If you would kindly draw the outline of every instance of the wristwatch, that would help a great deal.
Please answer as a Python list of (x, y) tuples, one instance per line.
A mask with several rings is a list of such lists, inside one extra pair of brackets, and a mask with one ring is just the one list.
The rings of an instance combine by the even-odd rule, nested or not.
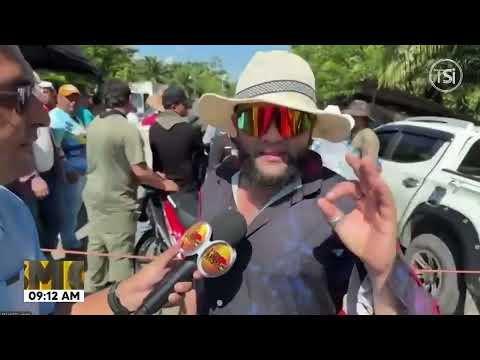
[(109, 307), (115, 315), (130, 315), (134, 312), (129, 310), (121, 304), (120, 300), (117, 295), (116, 291), (120, 282), (117, 282), (109, 288), (107, 299)]

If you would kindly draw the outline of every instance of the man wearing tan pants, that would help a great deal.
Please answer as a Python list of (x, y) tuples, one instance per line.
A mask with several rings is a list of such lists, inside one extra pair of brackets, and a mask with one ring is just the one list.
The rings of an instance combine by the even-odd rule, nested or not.
[[(137, 189), (139, 184), (145, 184), (164, 191), (176, 191), (177, 187), (175, 183), (156, 174), (146, 166), (141, 136), (135, 125), (129, 123), (126, 117), (130, 109), (130, 90), (127, 83), (117, 80), (111, 80), (105, 86), (105, 100), (109, 109), (96, 117), (88, 128), (87, 159), (88, 165), (86, 186), (83, 196), (89, 218), (88, 243), (88, 251), (124, 255), (133, 254), (137, 219)], [(124, 257), (103, 257), (93, 255), (87, 257), (87, 272), (85, 278), (85, 291), (90, 292), (101, 290), (112, 282), (124, 280), (133, 274), (133, 266), (130, 260)]]

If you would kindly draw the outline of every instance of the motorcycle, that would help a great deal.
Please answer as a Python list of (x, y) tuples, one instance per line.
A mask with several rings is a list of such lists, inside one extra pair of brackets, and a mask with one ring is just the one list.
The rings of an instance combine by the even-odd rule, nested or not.
[[(160, 190), (145, 186), (146, 192), (141, 204), (141, 213), (139, 221), (148, 221), (151, 228), (143, 234), (137, 243), (134, 250), (134, 255), (139, 256), (157, 256), (179, 241), (185, 230), (197, 221), (197, 217), (199, 205), (199, 192), (186, 192), (182, 191), (169, 194)], [(149, 260), (137, 259), (133, 260), (135, 272), (138, 272)]]

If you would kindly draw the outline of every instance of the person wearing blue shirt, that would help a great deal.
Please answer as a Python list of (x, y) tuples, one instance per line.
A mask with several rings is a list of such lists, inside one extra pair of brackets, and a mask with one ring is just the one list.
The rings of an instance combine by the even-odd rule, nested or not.
[(50, 126), (52, 130), (55, 146), (62, 149), (65, 156), (64, 162), (65, 180), (61, 182), (58, 191), (62, 194), (58, 197), (60, 202), (59, 207), (63, 209), (62, 214), (63, 214), (60, 228), (60, 235), (64, 249), (71, 250), (79, 249), (81, 246), (75, 235), (78, 215), (82, 205), (82, 193), (85, 185), (86, 161), (86, 127), (75, 116), (76, 105), (80, 96), (80, 92), (74, 85), (68, 84), (60, 87), (58, 92), (57, 107), (49, 112), (51, 122)]
[(87, 107), (79, 106), (75, 112), (75, 118), (79, 120), (80, 124), (81, 124), (85, 127), (86, 127), (93, 121), (94, 117), (90, 110)]
[[(105, 290), (86, 296), (83, 303), (70, 304), (40, 303), (24, 303), (23, 298), (23, 260), (46, 260), (40, 250), (38, 236), (33, 217), (24, 203), (10, 191), (2, 186), (32, 172), (34, 168), (33, 143), (36, 139), (38, 127), (49, 126), (49, 118), (35, 94), (33, 72), (30, 66), (23, 57), (18, 47), (14, 45), (0, 45), (0, 312), (27, 312), (31, 314), (60, 314), (105, 315), (121, 313), (131, 313), (138, 309), (147, 295), (169, 270), (170, 261), (178, 255), (179, 247), (173, 247), (161, 255), (135, 275)], [(182, 301), (184, 294), (192, 288), (192, 282), (177, 283), (168, 298), (170, 306), (176, 306)], [(195, 278), (200, 278), (200, 274), (196, 271)], [(115, 304), (108, 300), (115, 297)]]
[(83, 93), (85, 94), (81, 94), (78, 102), (75, 107), (74, 118), (82, 125), (86, 128), (93, 121), (94, 117), (93, 113), (91, 112), (92, 98), (88, 93)]

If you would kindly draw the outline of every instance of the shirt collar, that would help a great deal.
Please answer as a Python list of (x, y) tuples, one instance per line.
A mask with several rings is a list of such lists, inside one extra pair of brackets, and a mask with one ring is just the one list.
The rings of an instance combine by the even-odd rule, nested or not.
[(160, 113), (157, 117), (157, 118), (156, 122), (167, 130), (170, 130), (173, 126), (181, 123), (185, 123), (187, 122), (187, 118), (181, 116), (173, 111), (165, 111), (167, 112)]
[[(303, 187), (302, 186), (301, 178), (296, 178), (291, 182), (271, 197), (263, 207), (263, 208), (258, 211), (257, 215), (270, 206), (279, 200), (286, 196), (292, 193)], [(233, 197), (236, 206), (238, 209), (238, 188), (240, 180), (240, 172), (238, 171), (233, 175), (231, 180)]]

